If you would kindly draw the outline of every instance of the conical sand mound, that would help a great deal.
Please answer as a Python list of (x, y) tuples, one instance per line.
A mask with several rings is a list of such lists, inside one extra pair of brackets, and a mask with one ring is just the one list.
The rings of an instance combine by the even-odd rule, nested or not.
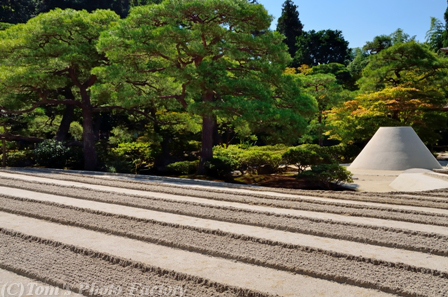
[(348, 169), (386, 170), (406, 170), (412, 168), (437, 169), (443, 168), (442, 167), (411, 127), (381, 127), (375, 134), (363, 150), (354, 161)]

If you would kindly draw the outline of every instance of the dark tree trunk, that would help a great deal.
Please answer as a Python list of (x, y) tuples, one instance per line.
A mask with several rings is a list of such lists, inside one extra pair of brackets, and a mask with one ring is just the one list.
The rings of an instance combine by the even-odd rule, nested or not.
[(201, 156), (198, 170), (198, 174), (205, 174), (205, 163), (213, 159), (213, 146), (214, 140), (213, 142), (214, 129), (216, 122), (215, 116), (210, 114), (210, 115), (203, 115), (202, 132), (202, 143)]
[(7, 156), (6, 141), (5, 139), (2, 139), (2, 167), (6, 167)]
[(83, 145), (84, 165), (84, 169), (92, 171), (96, 169), (97, 165), (97, 155), (96, 151), (95, 146), (97, 139), (94, 130), (93, 108), (91, 104), (90, 97), (88, 93), (87, 88), (81, 88), (82, 109), (83, 123)]
[[(213, 158), (213, 153), (214, 135), (216, 123), (216, 117), (212, 114), (211, 110), (202, 116), (202, 139), (201, 156), (199, 165), (198, 170), (198, 174), (206, 174), (205, 164), (207, 161), (211, 161)], [(214, 93), (209, 91), (204, 94), (203, 99), (204, 103), (212, 102), (214, 98)]]
[(319, 146), (323, 147), (322, 146), (324, 145), (323, 136), (322, 126), (323, 118), (322, 120), (322, 115), (320, 112), (318, 119), (319, 126), (318, 127), (318, 142)]
[(84, 166), (84, 170), (95, 170), (97, 166), (97, 156), (95, 147), (96, 139), (95, 134), (93, 128), (93, 115), (92, 108), (83, 107), (82, 116), (83, 114), (83, 144)]
[(66, 105), (66, 107), (61, 123), (57, 132), (55, 136), (55, 140), (59, 141), (63, 141), (67, 140), (68, 132), (69, 134), (70, 125), (73, 121), (74, 116), (74, 112), (75, 106), (71, 105)]

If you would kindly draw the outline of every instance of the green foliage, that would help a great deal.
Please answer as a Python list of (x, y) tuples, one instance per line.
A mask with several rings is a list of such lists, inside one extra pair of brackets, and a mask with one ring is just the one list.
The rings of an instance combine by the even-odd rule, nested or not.
[(219, 159), (230, 165), (231, 170), (247, 171), (257, 173), (273, 173), (278, 171), (282, 161), (282, 155), (287, 149), (287, 147), (283, 145), (269, 146), (255, 146), (231, 145), (227, 148), (219, 146), (215, 146), (214, 149), (215, 158)]
[(152, 156), (151, 145), (150, 143), (131, 142), (132, 143), (122, 143), (118, 145), (118, 147), (112, 149), (112, 156), (107, 165), (110, 171), (126, 173), (137, 173), (145, 166), (150, 165), (154, 161), (154, 157)]
[(12, 24), (0, 22), (0, 31), (3, 30), (4, 30), (10, 27), (11, 25), (12, 27)]
[(375, 36), (373, 41), (369, 42), (366, 42), (362, 49), (364, 51), (371, 55), (373, 54), (377, 54), (393, 45), (392, 37), (389, 35), (378, 35), (380, 36)]
[(196, 172), (199, 164), (199, 160), (194, 160), (196, 161), (183, 161), (172, 163), (168, 165), (167, 166), (168, 171), (170, 174), (179, 175), (188, 175), (192, 174)]
[(331, 74), (319, 74), (304, 75), (300, 75), (304, 87), (307, 92), (315, 98), (318, 104), (318, 111), (315, 116), (310, 122), (307, 133), (302, 138), (302, 142), (313, 142), (317, 140), (319, 145), (323, 146), (325, 138), (324, 135), (330, 128), (327, 120), (326, 112), (334, 107), (341, 105), (345, 100), (348, 95), (343, 91), (342, 86), (338, 84), (335, 76)]
[(369, 63), (363, 72), (363, 77), (358, 81), (361, 91), (354, 100), (347, 101), (341, 106), (333, 109), (329, 114), (332, 129), (331, 134), (333, 138), (349, 143), (368, 140), (380, 126), (412, 126), (424, 142), (437, 143), (439, 131), (445, 127), (447, 114), (442, 112), (442, 108), (447, 104), (448, 66), (448, 61), (445, 57), (435, 54), (425, 46), (414, 41), (404, 43), (397, 43), (375, 55), (370, 56)]
[(353, 59), (347, 67), (348, 72), (349, 71), (352, 78), (355, 82), (361, 78), (362, 76), (362, 72), (369, 62), (369, 58), (370, 56), (367, 51), (362, 50), (358, 48), (357, 48), (353, 50)]
[(2, 0), (0, 4), (0, 22), (15, 24), (20, 23), (24, 23), (32, 17), (36, 15), (36, 0), (18, 0), (8, 1)]
[(348, 182), (349, 183), (353, 182), (352, 175), (346, 168), (335, 163), (330, 164), (323, 164), (319, 165), (311, 166), (311, 170), (306, 171), (301, 174), (302, 177), (309, 178), (313, 180), (317, 181), (321, 183), (329, 189), (331, 183), (339, 184)]
[(46, 140), (39, 144), (37, 146), (34, 150), (34, 157), (37, 164), (43, 166), (53, 168), (64, 168), (70, 155), (70, 148), (66, 147), (64, 143), (51, 139)]
[[(101, 32), (111, 27), (120, 18), (113, 11), (97, 10), (93, 12), (56, 9), (50, 12), (41, 14), (31, 19), (25, 24), (18, 24), (0, 32), (0, 79), (2, 83), (0, 87), (0, 106), (6, 106), (14, 111), (23, 109), (30, 111), (39, 106), (69, 104), (82, 109), (83, 137), (85, 169), (96, 169), (96, 153), (94, 147), (96, 138), (93, 132), (93, 116), (106, 102), (101, 98), (91, 98), (91, 87), (99, 81), (91, 72), (93, 68), (106, 62), (105, 56), (96, 50), (96, 43)], [(69, 90), (74, 93), (67, 98), (62, 94), (62, 90)]]
[(341, 31), (337, 30), (324, 30), (316, 32), (315, 29), (307, 32), (303, 32), (301, 36), (297, 38), (297, 51), (295, 57), (295, 65), (311, 65), (328, 64), (333, 62), (346, 65), (350, 62), (350, 58), (349, 43), (344, 38)]
[(289, 148), (283, 155), (283, 160), (288, 164), (292, 164), (298, 166), (298, 177), (310, 179), (322, 184), (329, 189), (331, 183), (339, 184), (345, 182), (352, 182), (352, 174), (343, 167), (338, 164), (338, 161), (344, 152), (348, 151), (348, 148), (340, 146), (326, 147), (321, 147), (317, 145), (312, 145), (308, 144)]
[(433, 17), (431, 19), (430, 29), (427, 31), (426, 36), (426, 42), (429, 46), (431, 50), (435, 52), (439, 52), (441, 48), (447, 47), (448, 45), (448, 33), (446, 29), (446, 25), (444, 24), (439, 20)]
[[(15, 150), (11, 151), (8, 151), (6, 155), (7, 157), (6, 162), (6, 166), (13, 167), (24, 167), (28, 166), (33, 165), (34, 161), (33, 160), (33, 151), (29, 150)], [(3, 156), (1, 153), (0, 156), (0, 160), (1, 162)]]
[(294, 165), (298, 167), (298, 175), (302, 174), (308, 167), (316, 165), (320, 165), (326, 163), (331, 163), (335, 161), (333, 161), (325, 148), (318, 145), (306, 144), (295, 147), (291, 147), (281, 156), (286, 164)]
[(141, 101), (157, 100), (160, 104), (166, 102), (176, 102), (178, 106), (192, 114), (202, 117), (203, 123), (202, 161), (211, 158), (213, 131), (212, 127), (222, 118), (226, 122), (237, 123), (243, 120), (254, 130), (258, 128), (268, 131), (285, 130), (286, 138), (303, 131), (306, 127), (307, 118), (314, 110), (314, 101), (308, 96), (303, 95), (298, 85), (293, 82), (291, 78), (283, 75), (283, 70), (290, 61), (282, 35), (268, 30), (272, 19), (261, 5), (248, 3), (247, 0), (231, 0), (177, 1), (171, 0), (155, 6), (143, 6), (134, 8), (127, 19), (120, 22), (117, 27), (104, 33), (99, 43), (99, 47), (113, 63), (110, 67), (99, 68), (95, 71), (101, 77), (107, 77), (113, 84), (118, 97), (140, 96)]
[(210, 161), (205, 162), (205, 166), (206, 174), (211, 177), (220, 179), (229, 180), (233, 177), (231, 177), (231, 173), (235, 168), (235, 160), (229, 158), (223, 157), (215, 157)]
[(340, 144), (332, 146), (326, 147), (328, 153), (331, 157), (334, 160), (340, 163), (351, 163), (359, 154), (361, 152), (361, 148), (357, 146), (340, 143)]
[(278, 18), (276, 30), (287, 38), (283, 41), (288, 47), (288, 51), (292, 58), (294, 57), (297, 50), (296, 42), (297, 38), (302, 34), (303, 30), (303, 25), (299, 18), (299, 13), (297, 10), (298, 6), (294, 4), (291, 0), (287, 0), (283, 3), (281, 16)]

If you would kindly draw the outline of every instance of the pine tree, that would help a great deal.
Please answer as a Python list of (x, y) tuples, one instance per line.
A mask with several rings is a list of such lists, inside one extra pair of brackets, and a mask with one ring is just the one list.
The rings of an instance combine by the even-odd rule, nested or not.
[(282, 7), (282, 14), (278, 20), (277, 27), (278, 32), (285, 35), (287, 38), (283, 41), (287, 44), (289, 53), (293, 58), (297, 50), (296, 42), (296, 38), (302, 35), (303, 29), (303, 25), (299, 18), (298, 6), (294, 4), (291, 0), (286, 0)]

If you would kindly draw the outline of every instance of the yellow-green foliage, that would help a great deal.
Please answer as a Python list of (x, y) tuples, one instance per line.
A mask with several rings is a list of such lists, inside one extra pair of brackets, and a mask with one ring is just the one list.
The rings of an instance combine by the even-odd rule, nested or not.
[(242, 145), (231, 145), (227, 148), (216, 146), (214, 149), (215, 158), (233, 160), (234, 164), (234, 169), (244, 170), (248, 170), (252, 172), (257, 172), (259, 168), (268, 166), (271, 171), (278, 171), (282, 161), (282, 155), (287, 149), (287, 147), (283, 145), (267, 146), (255, 146), (249, 147)]

